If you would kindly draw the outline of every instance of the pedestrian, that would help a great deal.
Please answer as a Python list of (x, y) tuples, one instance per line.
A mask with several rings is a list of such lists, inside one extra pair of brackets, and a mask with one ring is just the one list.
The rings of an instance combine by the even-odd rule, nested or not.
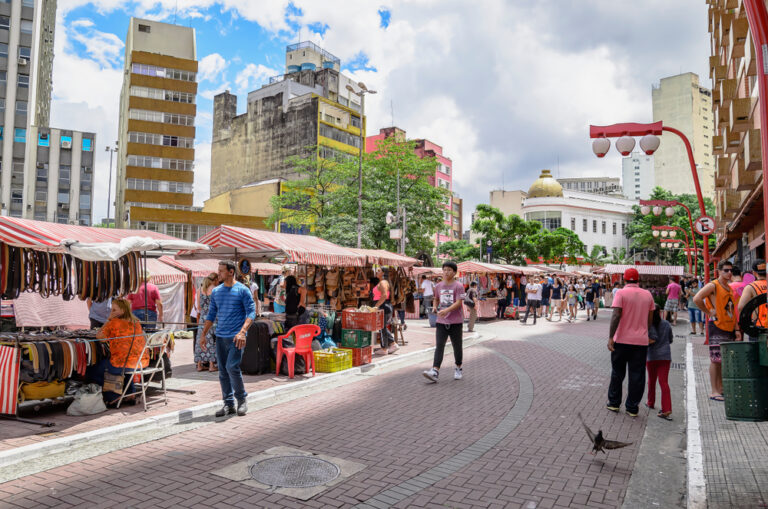
[(704, 321), (702, 313), (697, 307), (694, 301), (694, 297), (700, 290), (695, 281), (689, 283), (685, 290), (687, 298), (687, 306), (691, 330), (690, 334), (695, 335), (697, 332), (697, 323), (699, 334), (704, 334)]
[(463, 376), (463, 351), (462, 347), (463, 323), (464, 319), (462, 306), (465, 297), (464, 284), (454, 279), (457, 272), (457, 264), (452, 261), (447, 261), (442, 264), (443, 274), (443, 281), (437, 284), (435, 288), (435, 295), (433, 301), (433, 313), (437, 312), (436, 346), (432, 368), (423, 372), (423, 376), (433, 382), (437, 382), (447, 340), (450, 339), (454, 354), (455, 363), (454, 380), (461, 380)]
[(578, 308), (578, 295), (573, 284), (570, 284), (566, 296), (567, 303), (569, 312), (568, 321), (572, 323), (576, 320)]
[(426, 315), (428, 309), (432, 308), (432, 303), (434, 296), (434, 283), (425, 275), (421, 275), (421, 288), (423, 296), (424, 311)]
[(472, 281), (466, 294), (464, 299), (464, 303), (469, 311), (468, 328), (467, 332), (474, 332), (474, 328), (477, 318), (477, 308), (479, 296), (478, 297), (477, 283), (476, 281)]
[(542, 286), (539, 282), (539, 278), (532, 278), (531, 282), (527, 284), (525, 290), (527, 297), (526, 313), (522, 323), (526, 324), (531, 309), (533, 309), (533, 324), (536, 324), (537, 315), (542, 293)]
[(637, 269), (630, 267), (624, 273), (625, 286), (617, 294), (613, 304), (613, 311), (610, 324), (608, 348), (611, 353), (612, 372), (608, 392), (608, 402), (605, 408), (618, 413), (622, 398), (622, 386), (625, 376), (628, 376), (627, 396), (625, 402), (625, 410), (630, 417), (637, 417), (645, 386), (646, 361), (648, 346), (650, 342), (649, 331), (655, 306), (651, 292), (638, 287), (639, 275)]
[(285, 288), (285, 330), (288, 331), (293, 327), (302, 323), (301, 319), (305, 311), (307, 291), (305, 287), (300, 286), (295, 276), (290, 275), (285, 278), (284, 284)]
[[(766, 262), (762, 259), (757, 259), (752, 266), (752, 273), (755, 278), (753, 282), (744, 287), (743, 292), (739, 300), (738, 307), (739, 315), (748, 302), (758, 295), (765, 294), (768, 287), (766, 280)], [(768, 306), (763, 304), (758, 307), (756, 319), (753, 317), (753, 322), (759, 327), (768, 328)], [(757, 341), (758, 338), (750, 336), (744, 340)]]
[(587, 322), (593, 317), (594, 303), (594, 291), (592, 285), (587, 285), (585, 292), (585, 302), (587, 314)]
[(505, 311), (508, 305), (508, 292), (505, 286), (501, 286), (497, 293), (497, 311), (496, 315), (498, 319), (503, 319)]
[(143, 271), (141, 277), (143, 283), (139, 288), (137, 293), (128, 294), (126, 298), (131, 304), (132, 314), (141, 322), (145, 324), (145, 330), (153, 330), (156, 326), (157, 321), (163, 323), (163, 306), (161, 296), (157, 286), (149, 282), (151, 275), (149, 271)]
[[(217, 372), (216, 359), (216, 352), (215, 348), (202, 349), (200, 338), (203, 332), (199, 332), (193, 348), (195, 362), (197, 371), (202, 371), (207, 369), (211, 372)], [(219, 283), (219, 278), (218, 273), (212, 272), (202, 281), (198, 295), (198, 306), (200, 310), (200, 317), (204, 321), (210, 309), (211, 294), (214, 289)], [(206, 341), (209, 346), (215, 347), (216, 324), (215, 320), (206, 337)]]
[(555, 311), (559, 311), (559, 321), (562, 320), (563, 308), (562, 310), (563, 297), (564, 289), (561, 281), (559, 277), (556, 277), (552, 286), (551, 291), (551, 308), (547, 320), (551, 321), (554, 315)]
[[(235, 281), (236, 266), (234, 262), (227, 260), (218, 262), (218, 276), (221, 283), (211, 293), (209, 310), (205, 318), (205, 322), (200, 341), (201, 349), (206, 350), (206, 336), (216, 320), (217, 324), (215, 339), (220, 383), (224, 405), (215, 415), (221, 417), (236, 413), (239, 417), (247, 414), (246, 392), (240, 366), (246, 341), (246, 333), (255, 318), (255, 304), (250, 290), (241, 283)], [(237, 400), (237, 407), (235, 410), (235, 400)]]
[(384, 326), (380, 332), (380, 338), (383, 355), (392, 354), (396, 352), (399, 348), (395, 340), (394, 336), (390, 331), (388, 326), (393, 313), (393, 308), (390, 301), (391, 293), (391, 287), (388, 278), (388, 269), (379, 266), (376, 270), (376, 277), (379, 281), (372, 291), (374, 306), (384, 311)]
[(600, 300), (602, 296), (602, 287), (599, 281), (596, 277), (591, 285), (593, 306), (592, 307), (592, 317), (593, 321), (597, 319), (598, 312)]
[(276, 314), (285, 313), (286, 301), (285, 279), (291, 274), (291, 268), (287, 266), (284, 266), (279, 277), (272, 281), (270, 290), (273, 300), (273, 309)]
[(722, 390), (721, 350), (719, 345), (723, 342), (728, 342), (741, 339), (738, 330), (736, 311), (738, 303), (737, 299), (729, 285), (732, 275), (733, 265), (730, 261), (722, 260), (718, 265), (718, 276), (716, 280), (705, 285), (694, 297), (694, 301), (699, 309), (704, 313), (705, 319), (709, 318), (708, 326), (710, 364), (709, 370), (711, 387), (709, 398), (715, 401), (724, 401)]
[(744, 282), (742, 278), (742, 271), (739, 267), (735, 266), (733, 267), (731, 283), (729, 284), (734, 294), (739, 300), (742, 295), (743, 290), (747, 285), (749, 283)]
[(95, 302), (90, 298), (86, 298), (86, 303), (89, 310), (90, 329), (100, 329), (107, 321), (111, 313), (112, 307), (111, 305), (112, 299), (111, 297), (99, 302)]
[(541, 295), (539, 311), (538, 316), (546, 318), (549, 312), (550, 299), (551, 295), (552, 283), (550, 283), (548, 278), (545, 277), (541, 282)]
[(666, 288), (666, 300), (664, 309), (667, 320), (669, 320), (673, 326), (677, 324), (678, 306), (678, 302), (681, 291), (681, 287), (675, 280), (673, 276), (669, 276), (669, 283)]
[(660, 388), (661, 396), (661, 409), (656, 416), (668, 420), (672, 420), (671, 416), (672, 410), (671, 395), (668, 379), (671, 364), (671, 350), (670, 346), (673, 341), (671, 324), (661, 317), (661, 309), (659, 305), (655, 305), (651, 326), (649, 330), (649, 338), (654, 342), (648, 346), (646, 365), (648, 376), (648, 393), (646, 406), (651, 409), (655, 409), (655, 396), (657, 379)]

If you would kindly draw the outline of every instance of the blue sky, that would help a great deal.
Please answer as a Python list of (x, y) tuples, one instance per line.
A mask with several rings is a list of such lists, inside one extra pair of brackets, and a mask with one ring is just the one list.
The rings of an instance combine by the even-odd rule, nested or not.
[[(706, 5), (700, 0), (631, 0), (563, 2), (558, 0), (481, 0), (473, 3), (460, 0), (322, 0), (58, 0), (52, 125), (97, 132), (97, 189), (106, 192), (108, 158), (102, 149), (116, 138), (124, 45), (130, 15), (195, 27), (200, 64), (197, 127), (195, 197), (198, 205), (209, 195), (212, 95), (228, 88), (239, 96), (242, 114), (246, 94), (283, 70), (285, 45), (309, 39), (342, 59), (342, 71), (380, 92), (365, 103), (370, 135), (393, 123), (406, 130), (409, 137), (427, 138), (443, 147), (445, 155), (454, 161), (454, 190), (465, 198), (465, 222), (476, 204), (487, 200), (490, 189), (527, 189), (541, 168), (551, 168), (562, 176), (620, 175), (619, 157), (598, 161), (592, 157), (587, 132), (588, 124), (651, 120), (650, 89), (662, 77), (688, 71), (699, 72), (703, 86), (709, 86)], [(107, 207), (96, 200), (94, 218), (102, 218)]]

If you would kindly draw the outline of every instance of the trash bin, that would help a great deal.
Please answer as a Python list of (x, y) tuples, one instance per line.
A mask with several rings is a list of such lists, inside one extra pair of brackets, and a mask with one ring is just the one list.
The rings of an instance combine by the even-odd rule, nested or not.
[(731, 420), (746, 421), (761, 421), (768, 420), (768, 367), (760, 365), (760, 342), (726, 342), (721, 344), (723, 390), (726, 418)]
[(757, 342), (759, 350), (759, 361), (760, 365), (768, 367), (768, 346), (767, 342), (768, 336), (765, 334), (759, 334)]

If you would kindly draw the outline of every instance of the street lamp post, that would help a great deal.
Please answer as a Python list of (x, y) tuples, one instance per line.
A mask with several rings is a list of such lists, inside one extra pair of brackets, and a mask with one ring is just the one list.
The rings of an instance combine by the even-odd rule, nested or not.
[[(686, 136), (679, 130), (666, 126), (660, 121), (651, 124), (629, 123), (622, 123), (605, 126), (598, 126), (590, 125), (590, 138), (594, 138), (593, 147), (594, 153), (599, 157), (604, 157), (610, 147), (610, 142), (607, 138), (617, 138), (616, 147), (624, 155), (629, 155), (634, 147), (635, 143), (633, 136), (642, 136), (640, 143), (641, 148), (646, 154), (650, 155), (654, 153), (660, 144), (658, 137), (665, 131), (676, 135), (680, 137), (686, 149), (700, 211), (701, 217), (707, 216), (691, 145)], [(710, 281), (709, 260), (709, 235), (703, 235), (704, 278), (706, 283)], [(685, 207), (690, 216), (690, 210), (679, 202), (674, 202), (675, 205), (681, 205)], [(693, 232), (693, 224), (691, 219), (691, 228)]]
[(491, 240), (487, 240), (487, 251), (488, 263), (492, 263), (492, 242)]
[(362, 162), (364, 146), (364, 130), (365, 126), (364, 121), (365, 99), (365, 94), (376, 94), (376, 91), (368, 89), (362, 81), (357, 84), (361, 91), (357, 93), (351, 85), (346, 86), (347, 90), (361, 98), (360, 123), (359, 149), (358, 168), (358, 207), (357, 230), (357, 248), (362, 248), (362, 199), (363, 195), (362, 188)]
[[(656, 237), (660, 235), (665, 237), (667, 233), (670, 237), (675, 237), (677, 231), (681, 231), (685, 236), (686, 255), (689, 273), (693, 273), (697, 277), (697, 268), (692, 263), (690, 244), (687, 231), (681, 227), (675, 226), (666, 226), (664, 225), (660, 226), (652, 225), (651, 228), (653, 232), (653, 236)], [(662, 238), (661, 243), (665, 244), (669, 242), (668, 240)], [(696, 260), (694, 253), (694, 260)], [(672, 242), (675, 242), (674, 238)]]
[[(689, 208), (684, 204), (678, 201), (656, 200), (640, 200), (641, 212), (644, 215), (648, 215), (652, 210), (655, 216), (656, 214), (656, 210), (664, 206), (666, 211), (672, 211), (672, 214), (667, 214), (670, 218), (674, 213), (674, 209), (671, 207), (679, 206), (685, 209), (688, 215), (690, 228), (691, 228), (691, 236), (693, 247), (697, 249), (695, 231), (693, 225), (692, 216)], [(662, 230), (675, 229), (679, 229), (685, 232), (687, 237), (687, 232), (681, 228), (677, 227), (658, 227)], [(694, 275), (698, 276), (697, 269), (697, 259), (695, 267), (696, 271)], [(704, 243), (708, 244), (708, 238), (704, 238)], [(652, 229), (658, 228), (652, 225)]]
[(118, 143), (116, 140), (114, 147), (106, 146), (106, 151), (109, 152), (110, 157), (109, 170), (108, 191), (107, 208), (106, 227), (109, 228), (110, 218), (111, 197), (112, 167), (113, 154), (119, 149), (117, 147)]

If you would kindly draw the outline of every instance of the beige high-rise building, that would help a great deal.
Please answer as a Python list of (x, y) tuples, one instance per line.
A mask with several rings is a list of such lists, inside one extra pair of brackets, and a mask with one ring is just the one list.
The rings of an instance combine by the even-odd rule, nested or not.
[[(664, 125), (682, 131), (688, 138), (692, 146), (703, 195), (714, 199), (714, 157), (713, 152), (714, 118), (712, 110), (712, 94), (710, 90), (699, 85), (699, 76), (693, 73), (686, 73), (678, 75), (662, 78), (659, 85), (654, 85), (652, 91), (653, 121), (663, 121)], [(655, 185), (677, 194), (685, 193), (696, 194), (686, 149), (682, 141), (675, 135), (667, 133), (663, 136), (660, 148), (654, 153), (655, 165)]]

